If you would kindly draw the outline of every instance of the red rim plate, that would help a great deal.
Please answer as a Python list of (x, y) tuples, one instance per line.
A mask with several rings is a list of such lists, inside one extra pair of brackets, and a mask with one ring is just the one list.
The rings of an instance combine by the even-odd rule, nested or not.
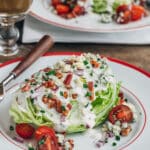
[(75, 27), (68, 25), (64, 25), (60, 23), (53, 21), (50, 20), (42, 17), (38, 15), (32, 11), (31, 10), (29, 14), (33, 17), (45, 23), (53, 25), (59, 27), (72, 30), (84, 32), (92, 32), (99, 33), (97, 32), (102, 33), (106, 32), (104, 33), (111, 32), (117, 32), (128, 31), (139, 30), (150, 26), (150, 24), (141, 25), (136, 27), (128, 27), (120, 29), (98, 29), (100, 28), (96, 29), (98, 28), (93, 29), (89, 28)]
[[(143, 132), (146, 125), (147, 118), (146, 111), (143, 105), (136, 95), (126, 88), (124, 86), (123, 88), (127, 91), (132, 95), (133, 95), (140, 105), (144, 113), (144, 123), (141, 129), (137, 135), (128, 143), (119, 150), (122, 150), (126, 148), (134, 142), (135, 142), (138, 137), (139, 139), (139, 137), (142, 133)], [(147, 72), (142, 69), (139, 68), (133, 65), (128, 63), (121, 60), (115, 59), (116, 58), (107, 57), (110, 61), (115, 63), (120, 64), (127, 67), (137, 71), (147, 77), (150, 78), (150, 73)], [(45, 56), (52, 56), (59, 55), (57, 56), (66, 55), (79, 55), (82, 53), (80, 52), (49, 52), (44, 55)], [(23, 150), (25, 150), (25, 148), (24, 148), (12, 140), (13, 139), (8, 138), (6, 134), (5, 134), (1, 131), (0, 130), (0, 134), (6, 139), (13, 144), (17, 146)], [(2, 64), (0, 64), (0, 68), (4, 67), (5, 66), (9, 65), (13, 63), (15, 63), (23, 59), (21, 58), (17, 58), (6, 62)]]

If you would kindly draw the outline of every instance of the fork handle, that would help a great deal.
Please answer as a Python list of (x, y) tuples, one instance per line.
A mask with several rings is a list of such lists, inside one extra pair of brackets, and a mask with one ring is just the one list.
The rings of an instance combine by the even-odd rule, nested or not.
[(16, 77), (18, 76), (24, 71), (33, 63), (41, 56), (46, 52), (52, 47), (54, 43), (52, 38), (50, 36), (46, 35), (35, 45), (35, 46), (27, 56), (15, 67), (11, 74), (15, 75), (13, 76)]

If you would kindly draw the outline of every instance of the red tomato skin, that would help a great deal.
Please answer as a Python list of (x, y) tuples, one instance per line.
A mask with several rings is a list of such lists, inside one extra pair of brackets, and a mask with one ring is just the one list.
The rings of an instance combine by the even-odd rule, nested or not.
[(144, 7), (137, 5), (132, 5), (131, 10), (131, 20), (134, 21), (140, 20), (143, 16), (144, 18), (144, 16), (146, 12), (144, 8)]
[(53, 7), (55, 7), (59, 4), (61, 4), (61, 1), (59, 0), (52, 0), (51, 3)]
[(61, 15), (68, 14), (70, 10), (69, 6), (64, 4), (59, 4), (57, 5), (56, 6), (56, 10), (59, 15)]
[[(118, 120), (121, 122), (131, 122), (133, 119), (133, 114), (130, 108), (126, 105), (121, 104), (123, 105), (118, 105), (113, 108), (112, 109), (109, 113), (108, 119), (112, 124), (116, 124), (114, 123)], [(122, 119), (120, 116), (121, 112), (124, 116), (122, 116)], [(117, 118), (117, 114), (119, 117), (120, 118)]]
[(37, 128), (35, 132), (35, 136), (36, 140), (40, 140), (41, 139), (43, 135), (47, 134), (55, 137), (55, 131), (51, 128), (47, 126), (41, 126)]
[(26, 123), (19, 123), (21, 124), (17, 124), (16, 127), (16, 133), (21, 137), (25, 139), (29, 139), (32, 138), (33, 135), (35, 130), (32, 126)]
[(76, 5), (73, 9), (72, 13), (76, 15), (81, 15), (85, 13), (85, 11), (84, 7), (80, 6), (81, 5)]
[(116, 10), (117, 14), (117, 15), (122, 12), (128, 11), (129, 10), (129, 6), (124, 4), (124, 5), (119, 6)]
[(71, 73), (67, 75), (64, 81), (65, 86), (66, 85), (70, 85), (71, 81), (73, 77), (73, 73), (72, 75)]
[(56, 136), (55, 133), (54, 129), (51, 128), (47, 126), (40, 126), (40, 127), (36, 129), (35, 134), (36, 135), (34, 135), (36, 140), (39, 141), (41, 139), (46, 136), (50, 136), (51, 138), (51, 139), (55, 145), (56, 149), (57, 150), (58, 150), (58, 141)]

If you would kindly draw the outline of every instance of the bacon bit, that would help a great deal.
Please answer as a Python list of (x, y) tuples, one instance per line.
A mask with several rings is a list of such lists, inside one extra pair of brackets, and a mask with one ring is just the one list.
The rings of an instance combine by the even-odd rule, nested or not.
[(93, 92), (94, 90), (94, 85), (92, 81), (88, 82), (88, 87), (89, 91)]
[(44, 72), (48, 72), (52, 69), (48, 67), (46, 68), (44, 68), (43, 70)]
[(73, 99), (75, 99), (79, 96), (78, 95), (77, 93), (73, 93), (72, 96)]
[(92, 102), (94, 99), (94, 92), (91, 92), (91, 96), (89, 98)]
[[(74, 63), (74, 60), (65, 60), (65, 63), (71, 65)], [(69, 15), (69, 14), (68, 13), (68, 15)]]
[(66, 85), (70, 85), (71, 81), (73, 77), (73, 73), (72, 75), (71, 73), (67, 75), (64, 81), (65, 86)]
[(119, 99), (124, 99), (124, 95), (121, 91), (118, 96), (121, 98)]
[(59, 100), (57, 100), (56, 103), (56, 110), (58, 113), (62, 113), (62, 108), (61, 110), (62, 104), (63, 103)]
[(96, 68), (100, 67), (100, 63), (94, 60), (91, 60), (90, 62), (93, 67)]
[(49, 100), (48, 107), (48, 108), (52, 108), (56, 107), (56, 101), (52, 100)]
[(69, 112), (70, 111), (66, 109), (66, 110), (61, 113), (65, 116), (67, 116)]
[(46, 104), (50, 101), (49, 100), (47, 96), (45, 94), (42, 98), (43, 103)]
[(121, 130), (121, 135), (124, 136), (128, 136), (129, 134), (132, 130), (131, 126), (128, 126), (128, 127)]
[(51, 90), (56, 91), (57, 91), (59, 87), (55, 84), (55, 85), (51, 87)]
[(31, 88), (29, 83), (26, 83), (21, 89), (22, 92), (26, 92), (30, 90), (30, 88)]
[(120, 105), (124, 103), (126, 101), (124, 99), (120, 99), (118, 102), (118, 105)]
[[(74, 147), (74, 143), (73, 139), (68, 139), (68, 141), (72, 147), (73, 148)], [(71, 148), (71, 150), (72, 150), (72, 149)]]
[(72, 105), (69, 103), (68, 102), (67, 107), (70, 111), (72, 109)]
[(56, 91), (58, 88), (58, 87), (54, 82), (54, 81), (50, 79), (50, 80), (47, 81), (43, 83), (43, 86), (45, 86), (45, 88), (49, 88)]
[(57, 71), (56, 74), (55, 74), (58, 79), (61, 79), (63, 76), (63, 74)]
[(72, 87), (71, 85), (70, 85), (65, 85), (65, 86), (68, 90), (73, 88)]
[(64, 91), (63, 95), (66, 100), (68, 97), (68, 92), (66, 91)]

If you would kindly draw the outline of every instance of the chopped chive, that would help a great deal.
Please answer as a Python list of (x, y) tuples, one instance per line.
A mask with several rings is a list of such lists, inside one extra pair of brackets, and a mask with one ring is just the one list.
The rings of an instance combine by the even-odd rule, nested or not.
[(101, 67), (100, 65), (100, 69), (104, 69), (104, 68), (103, 64)]
[(85, 95), (85, 97), (87, 97), (91, 96), (91, 93), (89, 92), (88, 91)]
[(64, 111), (66, 110), (65, 106), (61, 106), (61, 110)]
[(9, 130), (12, 131), (14, 130), (14, 127), (11, 125), (10, 124)]
[(28, 80), (30, 79), (25, 79), (26, 82), (30, 81)]
[(48, 81), (48, 78), (44, 76), (43, 75), (43, 79), (46, 81)]
[(83, 61), (84, 65), (87, 65), (89, 63), (87, 62), (89, 61), (85, 60)]
[(91, 66), (86, 66), (87, 69), (91, 68), (89, 67)]
[(63, 96), (64, 95), (62, 91), (60, 91), (60, 95)]
[(108, 140), (106, 138), (105, 143), (108, 143)]
[(34, 99), (32, 98), (30, 98), (32, 105), (34, 103)]
[(49, 93), (47, 97), (49, 98), (52, 98), (53, 95), (50, 93), (50, 95)]
[(113, 141), (112, 146), (116, 146), (117, 144), (118, 143), (114, 142)]
[(32, 147), (28, 147), (28, 150), (36, 150)]
[(54, 70), (52, 70), (47, 73), (45, 74), (48, 75), (55, 75), (56, 73), (56, 71)]
[(45, 140), (44, 142), (44, 139), (41, 139), (38, 143), (38, 145), (40, 145), (44, 144)]
[(33, 95), (34, 91), (33, 90), (30, 91)]
[(92, 73), (91, 71), (90, 76), (93, 76), (93, 72)]
[(89, 104), (88, 102), (84, 107), (87, 108)]
[(120, 141), (120, 136), (115, 136), (115, 139), (118, 141)]
[(37, 85), (37, 82), (33, 82), (35, 83), (31, 83), (31, 85)]
[(123, 99), (126, 101), (124, 102), (128, 102), (128, 99), (127, 98)]
[(83, 87), (86, 88), (89, 86), (87, 84), (83, 84)]
[(100, 58), (97, 58), (97, 61), (100, 61)]
[(94, 87), (97, 87), (99, 85), (95, 84)]
[(41, 113), (45, 113), (45, 111), (44, 110), (40, 110)]

